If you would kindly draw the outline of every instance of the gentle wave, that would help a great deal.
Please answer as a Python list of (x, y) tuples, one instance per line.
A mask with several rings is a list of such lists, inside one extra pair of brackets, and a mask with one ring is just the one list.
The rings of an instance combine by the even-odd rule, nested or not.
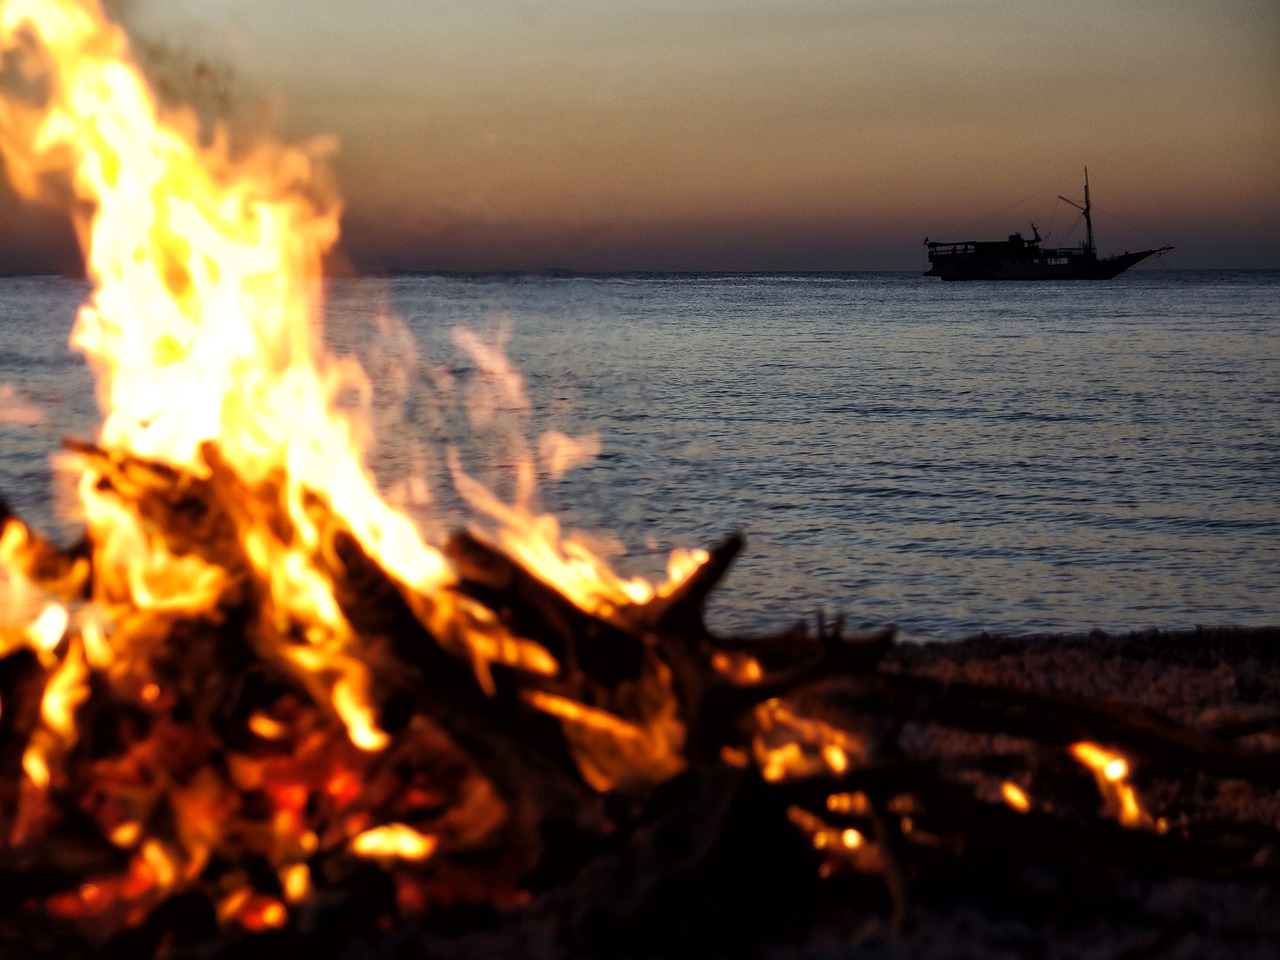
[[(332, 283), (328, 320), (335, 345), (409, 377), (375, 376), (375, 385), (400, 384), (375, 460), (387, 478), (421, 462), (411, 448), (452, 437), (475, 473), (501, 487), (510, 480), (508, 437), (491, 424), (472, 437), (451, 402), (482, 379), (453, 345), (449, 331), (461, 325), (506, 342), (536, 414), (503, 430), (598, 432), (604, 449), (597, 461), (541, 488), (542, 503), (572, 525), (617, 541), (623, 568), (656, 574), (671, 546), (706, 546), (736, 528), (746, 532), (749, 548), (711, 604), (714, 628), (756, 633), (825, 611), (862, 625), (894, 620), (914, 637), (956, 637), (983, 630), (1016, 632), (1280, 622), (1280, 450), (1276, 420), (1280, 273), (1143, 270), (1105, 284), (944, 284), (907, 274), (662, 276), (430, 275)], [(64, 342), (85, 285), (42, 278), (0, 280), (0, 378), (46, 410), (41, 429), (0, 423), (0, 492), (41, 524), (54, 525), (44, 460), (64, 433), (84, 435), (94, 427), (92, 383)], [(378, 316), (398, 316), (411, 332), (418, 359), (379, 335)], [(437, 482), (443, 526), (463, 521), (462, 505)], [(443, 474), (438, 450), (427, 462)]]

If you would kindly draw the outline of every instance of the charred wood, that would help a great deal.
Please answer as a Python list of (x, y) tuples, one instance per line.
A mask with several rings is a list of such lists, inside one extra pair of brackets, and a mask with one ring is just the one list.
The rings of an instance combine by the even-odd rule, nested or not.
[[(107, 955), (248, 955), (274, 942), (323, 949), (329, 930), (373, 942), (399, 922), (404, 949), (478, 927), (494, 930), (541, 913), (567, 954), (622, 956), (746, 954), (762, 941), (804, 937), (812, 904), (853, 888), (880, 912), (886, 929), (908, 937), (917, 905), (971, 899), (1027, 915), (1052, 913), (1054, 901), (1080, 911), (1138, 917), (1143, 909), (1132, 897), (1106, 904), (1120, 877), (1244, 878), (1271, 891), (1280, 886), (1280, 822), (1204, 814), (1189, 796), (1208, 782), (1280, 789), (1280, 756), (1241, 743), (1274, 732), (1274, 712), (1201, 730), (1119, 702), (1027, 686), (938, 677), (895, 658), (894, 628), (847, 634), (839, 622), (758, 638), (716, 636), (704, 623), (704, 603), (743, 545), (731, 536), (682, 585), (646, 604), (584, 610), (544, 579), (476, 534), (458, 532), (444, 548), (459, 580), (438, 597), (418, 594), (371, 557), (331, 503), (306, 495), (306, 520), (324, 533), (315, 559), (330, 581), (392, 745), (359, 767), (364, 802), (437, 823), (475, 778), (493, 788), (506, 819), (483, 846), (441, 853), (440, 879), (420, 878), (415, 891), (435, 912), (409, 920), (394, 870), (323, 842), (307, 863), (318, 886), (287, 932), (252, 939), (219, 928), (212, 892), (226, 875), (249, 876), (254, 889), (281, 897), (281, 882), (249, 839), (239, 863), (220, 850), (203, 867), (200, 886), (165, 897), (135, 926), (106, 941)], [(38, 724), (49, 671), (29, 649), (0, 657), (0, 890), (11, 913), (28, 900), (73, 890), (84, 878), (124, 864), (94, 818), (94, 779), (138, 753), (164, 772), (155, 782), (203, 798), (191, 784), (211, 770), (249, 833), (271, 814), (259, 784), (239, 775), (270, 753), (247, 725), (253, 716), (320, 701), (273, 650), (300, 640), (268, 615), (269, 591), (251, 574), (242, 532), (283, 495), (278, 477), (251, 489), (207, 446), (206, 477), (77, 444), (103, 495), (127, 501), (176, 556), (196, 555), (226, 572), (213, 607), (198, 614), (172, 611), (129, 626), (163, 695), (146, 710), (94, 679), (75, 719), (83, 732), (66, 762), (70, 787), (51, 790), (42, 825), (51, 839), (42, 846), (12, 842), (26, 747)], [(601, 723), (639, 730), (647, 719), (635, 689), (657, 678), (668, 684), (681, 731), (679, 764), (661, 776), (591, 786), (564, 717), (536, 708), (539, 696), (595, 712)], [(1138, 787), (1161, 786), (1168, 818), (1122, 828), (1103, 804), (1093, 779), (1063, 749), (1083, 739), (1105, 744), (1134, 758)], [(434, 614), (448, 604), (552, 655), (556, 669), (526, 669), (515, 659), (480, 663)], [(29, 536), (33, 576), (79, 599), (91, 594), (90, 543), (63, 551)], [(816, 756), (803, 770), (768, 766), (770, 723), (837, 735), (838, 744), (796, 743)], [(911, 740), (924, 727), (964, 735), (965, 747), (925, 756)], [(175, 836), (173, 801), (136, 798), (150, 829)], [(998, 786), (1010, 777), (1035, 790), (1035, 803), (1020, 811), (999, 800)], [(409, 803), (414, 772), (426, 768), (446, 784)], [(319, 751), (343, 749), (340, 724), (328, 716)], [(290, 519), (269, 510), (274, 536), (291, 539)], [(684, 930), (681, 950), (664, 949), (661, 931)], [(819, 865), (838, 872), (828, 886), (818, 884)], [(0, 502), (0, 524), (19, 523)]]

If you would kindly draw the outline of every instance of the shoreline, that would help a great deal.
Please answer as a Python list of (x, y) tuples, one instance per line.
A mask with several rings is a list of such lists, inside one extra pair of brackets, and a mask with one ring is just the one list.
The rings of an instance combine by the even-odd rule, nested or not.
[(1033, 686), (1078, 696), (1119, 700), (1128, 704), (1166, 713), (1170, 719), (1193, 726), (1211, 724), (1213, 719), (1196, 715), (1197, 705), (1204, 710), (1215, 696), (1209, 689), (1199, 690), (1199, 700), (1188, 700), (1189, 692), (1171, 687), (1135, 686), (1134, 681), (1190, 680), (1192, 675), (1233, 665), (1259, 671), (1257, 676), (1233, 697), (1225, 688), (1217, 688), (1215, 711), (1246, 710), (1262, 705), (1256, 683), (1265, 681), (1272, 693), (1271, 710), (1280, 710), (1280, 626), (1241, 627), (1223, 626), (1180, 629), (1137, 629), (1124, 633), (1095, 630), (1085, 633), (1037, 633), (1018, 635), (982, 633), (957, 640), (912, 641), (895, 645), (886, 662), (946, 678), (1009, 684), (1021, 688)]
[[(913, 904), (913, 921), (900, 936), (889, 932), (878, 918), (867, 920), (832, 953), (815, 948), (834, 932), (830, 927), (795, 954), (769, 953), (770, 957), (852, 956), (899, 960), (949, 960), (962, 957), (1272, 957), (1280, 938), (1280, 848), (1274, 840), (1261, 845), (1250, 870), (1212, 877), (1179, 875), (1155, 868), (1098, 873), (1090, 904), (1066, 903), (1038, 917), (990, 903), (975, 903), (969, 890), (948, 889)], [(1280, 756), (1280, 626), (1013, 636), (979, 634), (960, 641), (897, 645), (888, 655), (885, 665), (949, 682), (979, 683), (1042, 691), (1141, 710), (1260, 753)], [(1175, 832), (1219, 823), (1240, 834), (1280, 836), (1280, 789), (1193, 771), (1181, 777), (1146, 773), (1135, 756), (1135, 783), (1154, 816), (1168, 817)], [(944, 729), (925, 720), (909, 741), (917, 752), (942, 764), (977, 750), (1008, 751), (1042, 763), (1045, 750), (1007, 734), (985, 735)]]

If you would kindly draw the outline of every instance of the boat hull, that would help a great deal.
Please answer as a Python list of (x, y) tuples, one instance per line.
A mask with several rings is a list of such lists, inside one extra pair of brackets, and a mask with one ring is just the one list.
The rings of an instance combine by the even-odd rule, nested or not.
[(923, 275), (949, 281), (1028, 281), (1051, 280), (1106, 280), (1111, 279), (1145, 259), (1172, 249), (1168, 247), (1101, 258), (1074, 257), (1063, 263), (1054, 263), (1032, 260), (1009, 260), (961, 255), (936, 257)]

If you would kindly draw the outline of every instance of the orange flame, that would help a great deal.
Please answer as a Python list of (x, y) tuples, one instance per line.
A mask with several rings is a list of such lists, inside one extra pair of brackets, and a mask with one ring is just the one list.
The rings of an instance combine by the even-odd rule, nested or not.
[[(87, 354), (96, 372), (105, 416), (100, 444), (207, 476), (212, 471), (205, 444), (217, 444), (217, 458), (267, 503), (248, 504), (238, 532), (246, 555), (269, 587), (282, 633), (293, 622), (348, 682), (334, 697), (358, 741), (374, 749), (381, 741), (350, 703), (358, 681), (339, 662), (352, 641), (323, 561), (330, 547), (325, 523), (310, 506), (317, 500), (342, 506), (344, 522), (379, 565), (432, 604), (422, 613), (438, 636), (457, 618), (456, 601), (444, 590), (456, 577), (441, 553), (424, 542), (409, 518), (387, 505), (364, 463), (365, 425), (338, 401), (345, 389), (368, 394), (368, 380), (356, 364), (326, 355), (319, 342), (319, 286), (323, 256), (336, 240), (338, 209), (321, 175), (315, 151), (264, 145), (245, 156), (233, 156), (221, 130), (202, 145), (191, 111), (162, 109), (129, 59), (128, 40), (92, 0), (15, 0), (4, 4), (0, 42), (29, 56), (49, 92), (42, 102), (0, 99), (0, 148), (20, 190), (38, 196), (47, 172), (64, 169), (93, 216), (78, 214), (95, 293), (78, 318), (71, 342)], [(100, 569), (123, 573), (99, 588), (101, 598), (146, 609), (208, 609), (223, 586), (221, 573), (192, 556), (178, 556), (128, 508), (99, 491), (100, 477), (91, 471), (82, 478), (81, 494)], [(531, 474), (524, 466), (516, 506), (507, 506), (458, 471), (461, 492), (498, 522), (500, 545), (588, 611), (605, 612), (667, 592), (694, 570), (706, 554), (674, 556), (669, 584), (656, 589), (641, 578), (622, 578), (576, 540), (562, 540), (556, 520), (527, 512)], [(459, 342), (505, 382), (513, 403), (524, 404), (522, 385), (500, 353), (465, 335)], [(542, 444), (552, 470), (561, 470), (593, 448), (556, 434)], [(475, 656), (481, 665), (493, 657), (491, 633), (477, 631)], [(281, 510), (289, 524), (269, 522)]]
[[(418, 861), (432, 856), (443, 839), (400, 822), (376, 823), (358, 805), (365, 760), (394, 747), (396, 738), (379, 726), (373, 668), (336, 595), (337, 530), (345, 531), (398, 584), (428, 631), (474, 664), (478, 683), (491, 691), (490, 663), (553, 677), (563, 668), (543, 646), (511, 634), (500, 618), (452, 589), (458, 576), (442, 552), (382, 496), (365, 460), (369, 426), (343, 397), (370, 395), (370, 380), (353, 360), (332, 356), (321, 346), (322, 261), (337, 239), (339, 206), (323, 174), (321, 142), (304, 149), (265, 144), (236, 154), (224, 129), (204, 137), (193, 111), (163, 107), (132, 62), (128, 39), (95, 0), (0, 0), (0, 48), (10, 81), (0, 94), (0, 153), (14, 186), (27, 198), (52, 199), (51, 181), (66, 182), (94, 293), (77, 316), (70, 343), (85, 353), (98, 379), (102, 455), (85, 453), (79, 498), (93, 555), (74, 559), (55, 579), (39, 568), (36, 540), (14, 519), (0, 527), (0, 655), (28, 647), (46, 673), (39, 723), (22, 757), (29, 790), (42, 796), (57, 784), (58, 766), (76, 743), (75, 713), (98, 675), (152, 726), (116, 756), (96, 762), (102, 834), (132, 858), (123, 877), (95, 879), (57, 902), (75, 915), (121, 911), (129, 918), (198, 875), (216, 852), (245, 790), (265, 807), (253, 837), (232, 839), (269, 858), (280, 880), (272, 895), (229, 882), (217, 913), (256, 930), (280, 926), (311, 885), (305, 859), (323, 844), (347, 844), (353, 854)], [(217, 621), (223, 599), (249, 579), (263, 600), (254, 651), (287, 671), (328, 710), (356, 751), (321, 727), (264, 709), (245, 720), (250, 747), (215, 766), (194, 752), (181, 778), (169, 784), (160, 752), (188, 748), (168, 713), (181, 692), (148, 661), (165, 626), (191, 616)], [(532, 452), (519, 463), (515, 503), (506, 503), (455, 465), (454, 478), (464, 498), (496, 524), (498, 546), (585, 610), (604, 617), (670, 593), (708, 559), (704, 552), (674, 552), (664, 585), (617, 574), (583, 542), (563, 536), (555, 519), (532, 511)], [(530, 693), (525, 702), (561, 720), (584, 777), (602, 792), (634, 779), (653, 784), (682, 770), (685, 732), (673, 698), (669, 671), (656, 660), (626, 693), (627, 716), (552, 694)], [(197, 543), (181, 543), (143, 505), (176, 486), (219, 483), (241, 569), (225, 568)], [(552, 476), (597, 452), (598, 441), (552, 434), (536, 450)], [(525, 406), (522, 384), (499, 351), (464, 335), (458, 341), (499, 381), (511, 405)], [(473, 821), (458, 833), (484, 834), (501, 803), (472, 787)], [(816, 762), (838, 771), (858, 754), (858, 744), (831, 741)], [(303, 817), (319, 803), (341, 824), (322, 836)], [(161, 802), (178, 822), (163, 840), (147, 832)], [(800, 720), (770, 715), (775, 724), (794, 727)], [(20, 822), (39, 819), (30, 805)]]
[[(242, 158), (232, 158), (223, 132), (201, 146), (190, 111), (164, 111), (129, 60), (128, 40), (92, 0), (17, 0), (5, 3), (0, 14), (0, 41), (25, 53), (48, 91), (42, 103), (2, 100), (0, 148), (20, 190), (36, 195), (48, 171), (66, 169), (75, 194), (92, 209), (91, 221), (79, 214), (94, 294), (77, 319), (71, 342), (86, 353), (99, 378), (99, 397), (105, 413), (100, 444), (207, 476), (210, 468), (202, 445), (216, 442), (219, 458), (253, 490), (282, 475), (276, 508), (289, 517), (289, 534), (260, 521), (239, 530), (246, 554), (269, 586), (281, 623), (296, 622), (312, 645), (338, 658), (351, 634), (333, 600), (331, 586), (316, 556), (325, 549), (324, 532), (307, 506), (308, 495), (344, 505), (344, 521), (383, 566), (416, 590), (434, 594), (452, 578), (441, 554), (423, 542), (410, 521), (384, 503), (363, 463), (362, 428), (337, 402), (344, 388), (364, 383), (359, 369), (325, 356), (318, 343), (318, 285), (323, 255), (337, 237), (337, 204), (326, 201), (312, 152), (265, 146)], [(98, 598), (138, 609), (207, 609), (222, 588), (223, 573), (191, 555), (175, 556), (129, 507), (100, 492), (98, 475), (88, 471), (81, 481), (81, 496), (94, 546)], [(372, 747), (381, 742), (349, 702), (357, 680), (343, 670), (334, 696), (360, 743)]]

